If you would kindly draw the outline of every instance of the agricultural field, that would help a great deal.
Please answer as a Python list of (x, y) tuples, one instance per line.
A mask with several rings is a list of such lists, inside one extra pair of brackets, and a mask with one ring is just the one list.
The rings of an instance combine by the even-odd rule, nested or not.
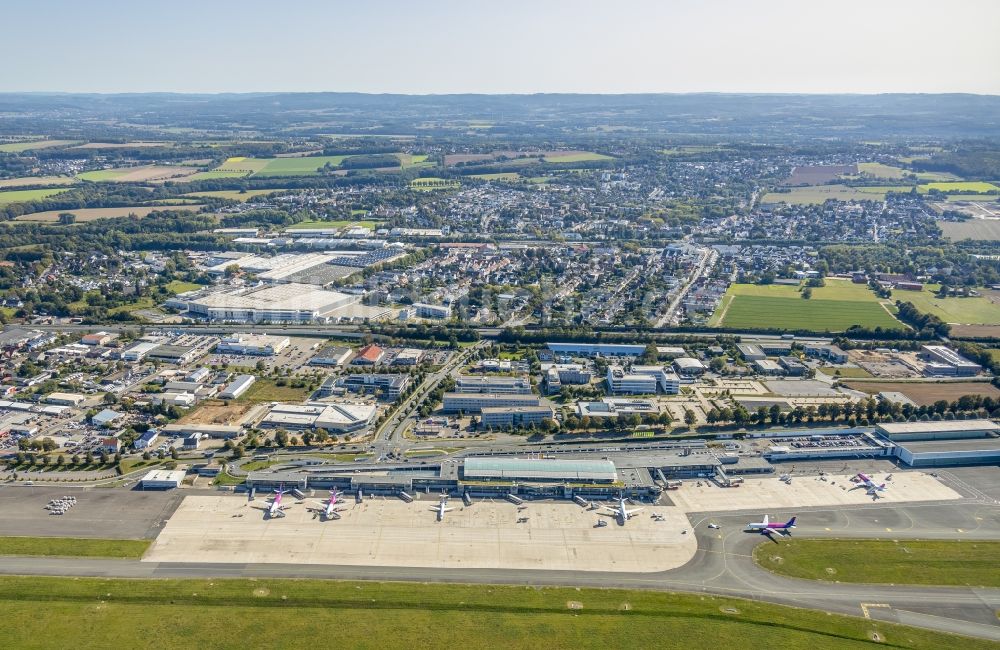
[(73, 147), (75, 149), (120, 149), (124, 148), (135, 149), (143, 148), (172, 147), (176, 144), (168, 141), (132, 141), (123, 143), (97, 142), (91, 142)]
[(420, 168), (429, 168), (434, 167), (436, 163), (427, 159), (430, 157), (428, 155), (414, 154), (406, 154), (400, 153), (394, 155), (398, 158), (403, 169)]
[(272, 176), (305, 176), (318, 174), (318, 169), (328, 164), (332, 167), (338, 167), (348, 156), (317, 156), (293, 158), (285, 158), (263, 159), (264, 166), (253, 174), (255, 177)]
[[(404, 641), (413, 648), (460, 647), (474, 649), (543, 646), (551, 650), (664, 646), (664, 639), (683, 639), (682, 645), (690, 650), (704, 650), (755, 645), (796, 649), (886, 647), (932, 649), (962, 646), (964, 650), (995, 648), (992, 642), (890, 623), (753, 601), (707, 595), (601, 589), (554, 588), (530, 586), (466, 585), (263, 579), (125, 579), (4, 576), (0, 580), (0, 605), (5, 613), (0, 628), (7, 647), (69, 647), (83, 644), (89, 647), (129, 647), (138, 638), (151, 648), (182, 648), (206, 644), (221, 649), (255, 647), (300, 647), (335, 630), (337, 645), (350, 648), (392, 648)], [(878, 644), (871, 640), (877, 630)]]
[(544, 154), (542, 160), (548, 163), (573, 163), (612, 160), (612, 156), (592, 152), (580, 151), (551, 151)]
[(933, 314), (948, 323), (991, 325), (1000, 324), (1000, 292), (984, 291), (985, 295), (973, 297), (957, 297), (939, 298), (935, 292), (939, 287), (935, 285), (926, 285), (924, 291), (895, 291), (893, 297), (898, 300), (911, 302), (921, 312)]
[(968, 239), (972, 240), (993, 241), (1000, 241), (1000, 219), (972, 219), (962, 222), (940, 221), (936, 223), (941, 229), (945, 238), (952, 240), (963, 240)]
[(784, 185), (823, 185), (843, 176), (857, 173), (858, 166), (851, 164), (849, 165), (812, 165), (795, 167), (788, 178), (784, 181)]
[(112, 208), (89, 208), (66, 210), (54, 210), (27, 214), (16, 217), (15, 221), (39, 222), (44, 223), (58, 223), (60, 214), (66, 213), (75, 214), (77, 223), (102, 219), (124, 217), (132, 215), (139, 217), (144, 217), (154, 212), (168, 210), (184, 210), (197, 211), (205, 206), (198, 204), (191, 204), (182, 206), (131, 206)]
[(197, 192), (184, 194), (185, 197), (200, 198), (212, 198), (234, 200), (244, 202), (256, 196), (260, 196), (282, 191), (281, 189), (252, 189), (250, 190), (226, 190)]
[(0, 192), (0, 206), (16, 203), (20, 203), (43, 199), (67, 192), (67, 189), (34, 189), (30, 190), (22, 190), (4, 191)]
[(876, 394), (880, 392), (900, 392), (919, 405), (931, 405), (940, 400), (953, 401), (965, 395), (977, 395), (988, 396), (994, 399), (1000, 398), (1000, 390), (986, 382), (880, 382), (848, 381), (844, 383), (850, 388), (871, 394)]
[(934, 182), (922, 184), (918, 186), (918, 191), (925, 194), (931, 190), (938, 190), (942, 192), (962, 192), (979, 193), (1000, 192), (1000, 187), (988, 182), (964, 181), (958, 181), (954, 182)]
[[(907, 584), (954, 586), (1000, 587), (1000, 542), (990, 541), (947, 540), (941, 541), (914, 540), (795, 539), (784, 541), (779, 548), (766, 544), (758, 545), (753, 552), (757, 563), (770, 571), (795, 578), (856, 583)], [(859, 557), (865, 558), (866, 562), (858, 562)]]
[(57, 147), (77, 144), (81, 141), (75, 140), (39, 140), (28, 142), (17, 142), (0, 144), (0, 153), (21, 153), (26, 151)]
[(7, 179), (0, 179), (0, 188), (15, 187), (24, 187), (40, 185), (44, 186), (53, 185), (72, 185), (78, 182), (75, 178), (64, 176), (49, 176), (45, 177), (26, 177)]
[(412, 180), (409, 185), (410, 189), (420, 191), (450, 190), (455, 189), (459, 189), (461, 185), (460, 181), (452, 179), (446, 179), (434, 177), (427, 177)]
[(145, 166), (91, 171), (78, 174), (77, 178), (88, 181), (97, 182), (151, 182), (180, 179), (195, 174), (198, 170), (192, 167), (188, 167), (164, 165), (147, 165)]
[(779, 327), (790, 330), (801, 329), (816, 331), (843, 331), (854, 325), (899, 329), (905, 327), (892, 316), (867, 287), (847, 281), (826, 279), (827, 286), (812, 288), (812, 299), (803, 299), (798, 287), (786, 285), (760, 285), (732, 284), (710, 321), (709, 326), (740, 328), (768, 328)]
[(784, 203), (800, 205), (822, 205), (826, 200), (851, 201), (880, 201), (884, 199), (887, 192), (909, 192), (912, 188), (908, 186), (887, 186), (851, 187), (844, 185), (818, 185), (809, 187), (796, 187), (787, 192), (773, 192), (765, 194), (761, 200), (762, 203)]
[(880, 163), (858, 163), (857, 168), (859, 174), (864, 174), (874, 178), (888, 180), (901, 180), (914, 177), (918, 180), (931, 182), (938, 181), (954, 181), (959, 180), (958, 177), (952, 174), (943, 172), (918, 172)]

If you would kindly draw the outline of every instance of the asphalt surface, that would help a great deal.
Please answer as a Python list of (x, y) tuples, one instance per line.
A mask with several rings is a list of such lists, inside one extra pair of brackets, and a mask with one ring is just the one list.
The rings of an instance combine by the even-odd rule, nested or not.
[[(751, 556), (755, 544), (782, 544), (742, 530), (748, 521), (757, 521), (761, 513), (747, 512), (728, 514), (692, 514), (690, 518), (700, 546), (693, 560), (681, 568), (657, 573), (606, 573), (600, 572), (331, 566), (327, 565), (160, 563), (108, 559), (0, 557), (0, 574), (158, 578), (306, 578), (567, 586), (661, 590), (717, 594), (846, 614), (1000, 641), (1000, 627), (996, 613), (1000, 608), (1000, 589), (962, 588), (826, 583), (785, 578), (756, 567)], [(955, 503), (921, 503), (890, 507), (877, 504), (847, 508), (820, 508), (768, 513), (777, 520), (797, 513), (800, 524), (794, 534), (809, 537), (877, 537), (895, 539), (1000, 539), (1000, 507), (995, 500), (978, 498)], [(708, 523), (719, 524), (719, 529), (708, 528)]]

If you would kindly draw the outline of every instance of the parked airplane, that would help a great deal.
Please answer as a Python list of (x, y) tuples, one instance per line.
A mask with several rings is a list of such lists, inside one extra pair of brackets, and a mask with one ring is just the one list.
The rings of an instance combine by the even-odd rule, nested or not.
[(252, 506), (265, 512), (266, 518), (279, 518), (285, 516), (284, 509), (288, 507), (281, 504), (282, 500), (282, 496), (286, 493), (281, 485), (275, 492), (275, 494), (268, 506), (262, 507)]
[(630, 518), (643, 509), (644, 508), (638, 508), (630, 510), (626, 508), (626, 503), (624, 498), (620, 498), (619, 501), (618, 507), (602, 506), (603, 509), (607, 510), (615, 516), (621, 525), (624, 525)]
[(791, 529), (795, 528), (796, 517), (794, 516), (787, 522), (784, 523), (770, 522), (769, 516), (765, 514), (762, 522), (752, 522), (747, 524), (746, 530), (754, 532), (760, 532), (761, 534), (770, 535), (776, 533), (783, 536), (789, 536)]
[(337, 508), (339, 494), (335, 488), (329, 491), (329, 499), (324, 502), (320, 502), (321, 508), (312, 508), (312, 510), (319, 512), (324, 520), (333, 520), (340, 519), (340, 515), (338, 513), (342, 508)]
[(867, 494), (877, 498), (879, 497), (878, 493), (887, 489), (886, 483), (877, 484), (868, 476), (862, 473), (858, 473), (855, 477), (855, 481), (861, 486), (865, 487), (867, 490)]
[(445, 513), (455, 509), (447, 507), (448, 495), (441, 495), (438, 505), (431, 508), (431, 510), (437, 512), (437, 521), (443, 521)]

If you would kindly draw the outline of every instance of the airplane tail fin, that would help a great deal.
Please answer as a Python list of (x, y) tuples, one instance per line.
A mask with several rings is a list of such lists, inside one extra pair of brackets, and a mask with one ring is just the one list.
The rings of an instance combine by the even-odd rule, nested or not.
[(797, 517), (793, 516), (786, 524), (786, 527), (793, 527), (795, 524)]

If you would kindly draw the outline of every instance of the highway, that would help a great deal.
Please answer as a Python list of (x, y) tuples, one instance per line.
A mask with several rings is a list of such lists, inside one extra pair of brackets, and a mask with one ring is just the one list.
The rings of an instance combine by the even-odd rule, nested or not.
[[(769, 544), (780, 550), (781, 540), (772, 541), (742, 529), (761, 514), (744, 512), (738, 514), (690, 515), (699, 546), (694, 558), (683, 567), (661, 573), (625, 573), (483, 569), (451, 569), (388, 567), (352, 567), (331, 565), (162, 563), (92, 558), (52, 558), (0, 557), (0, 574), (119, 577), (130, 578), (303, 578), (567, 586), (658, 590), (716, 594), (846, 614), (973, 636), (1000, 642), (1000, 626), (995, 612), (1000, 608), (1000, 589), (990, 588), (839, 584), (791, 579), (772, 574), (756, 566), (750, 556), (755, 545)], [(1000, 507), (994, 502), (971, 499), (958, 503), (929, 503), (890, 507), (874, 504), (864, 507), (803, 509), (798, 511), (800, 526), (795, 532), (798, 536), (877, 537), (897, 539), (1000, 539)], [(771, 515), (781, 520), (793, 513), (778, 512)], [(719, 524), (719, 529), (707, 528), (709, 522)]]

